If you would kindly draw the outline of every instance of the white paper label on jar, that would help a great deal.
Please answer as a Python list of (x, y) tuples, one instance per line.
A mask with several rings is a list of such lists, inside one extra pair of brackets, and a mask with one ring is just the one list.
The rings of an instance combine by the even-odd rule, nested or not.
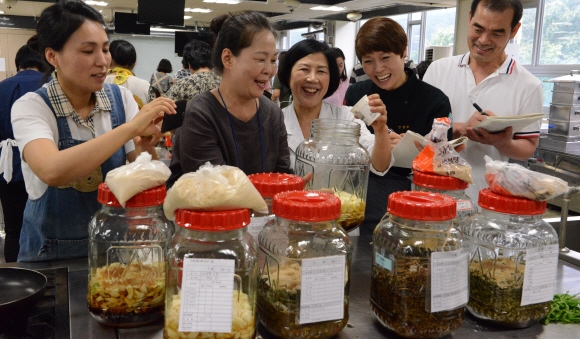
[(526, 260), (525, 265), (523, 289), (522, 293), (521, 306), (551, 301), (553, 298), (555, 281), (557, 270), (559, 251), (558, 244), (554, 244), (533, 248), (526, 249)]
[(305, 324), (324, 321), (336, 320), (344, 318), (344, 291), (346, 263), (346, 259), (344, 255), (338, 255), (319, 258), (306, 259), (302, 259), (301, 293), (300, 302), (299, 324)]
[(274, 217), (272, 216), (265, 216), (263, 217), (252, 217), (247, 229), (250, 234), (256, 239), (256, 242), (258, 240), (258, 236), (261, 231), (268, 222), (274, 219)]
[(184, 258), (183, 267), (180, 315), (178, 332), (201, 332), (230, 333), (232, 329), (233, 302), (232, 295), (234, 287), (235, 259), (206, 259)]
[(456, 207), (457, 211), (460, 211), (471, 210), (473, 206), (472, 207), (472, 202), (469, 200), (457, 200)]
[(468, 275), (469, 253), (463, 249), (459, 250), (446, 252), (431, 252), (431, 290), (430, 313), (454, 309), (466, 305), (468, 301)]
[(379, 253), (377, 251), (375, 254), (375, 263), (381, 267), (386, 269), (390, 271), (392, 271), (392, 260), (389, 258), (385, 257)]

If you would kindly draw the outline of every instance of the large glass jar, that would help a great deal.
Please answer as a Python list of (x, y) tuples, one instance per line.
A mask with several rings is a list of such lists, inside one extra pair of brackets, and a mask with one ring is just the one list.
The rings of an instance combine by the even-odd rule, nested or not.
[(400, 336), (408, 338), (438, 338), (448, 335), (461, 325), (464, 317), (464, 307), (468, 300), (468, 251), (463, 248), (463, 235), (453, 227), (452, 219), (456, 216), (456, 203), (454, 199), (445, 195), (434, 193), (410, 191), (394, 192), (389, 197), (388, 208), (389, 218), (382, 221), (375, 229), (373, 236), (373, 249), (371, 279), (371, 308), (382, 325)]
[(413, 190), (420, 191), (438, 193), (444, 194), (453, 197), (457, 203), (457, 214), (455, 220), (455, 225), (461, 225), (470, 217), (478, 212), (477, 205), (464, 193), (468, 186), (468, 183), (457, 178), (435, 174), (422, 172), (418, 171), (414, 171), (413, 176)]
[(350, 266), (352, 254), (352, 245), (346, 233), (335, 221), (340, 215), (340, 200), (332, 194), (312, 191), (281, 192), (274, 197), (273, 208), (276, 219), (275, 224), (267, 224), (259, 236), (260, 251), (259, 258), (258, 301), (259, 319), (267, 330), (280, 338), (328, 338), (340, 332), (348, 320)]
[(175, 222), (178, 226), (168, 256), (168, 264), (164, 339), (188, 338), (253, 339), (256, 333), (255, 303), (257, 276), (257, 242), (246, 230), (250, 220), (250, 211), (246, 209), (207, 212), (181, 209), (176, 212)]
[(348, 232), (355, 229), (363, 222), (366, 204), (366, 197), (370, 165), (370, 156), (366, 149), (358, 142), (360, 135), (360, 125), (352, 121), (332, 119), (317, 119), (312, 122), (310, 139), (302, 142), (296, 149), (295, 174), (303, 177), (309, 173), (313, 173), (313, 177), (306, 185), (305, 190), (323, 190), (330, 189), (340, 198), (342, 211), (337, 221), (340, 226)]
[(89, 269), (87, 302), (90, 314), (100, 323), (116, 327), (133, 327), (143, 325), (162, 318), (165, 304), (165, 253), (174, 228), (164, 215), (162, 206), (166, 195), (165, 186), (156, 187), (140, 193), (128, 200), (124, 209), (104, 182), (98, 188), (98, 200), (102, 205), (101, 209), (95, 214), (89, 225)]
[(470, 271), (470, 297), (467, 308), (476, 318), (493, 324), (516, 328), (528, 327), (537, 323), (549, 313), (554, 289), (558, 257), (558, 235), (551, 225), (541, 219), (546, 209), (546, 202), (539, 202), (522, 198), (507, 197), (496, 194), (487, 189), (480, 191), (478, 204), (483, 210), (467, 222), (462, 230), (473, 249), (471, 254)]
[(275, 194), (288, 191), (299, 190), (303, 190), (304, 186), (304, 180), (300, 177), (292, 174), (276, 173), (260, 173), (256, 174), (252, 174), (248, 176), (249, 179), (265, 201), (268, 207), (268, 213), (265, 214), (252, 210), (251, 221), (250, 225), (248, 227), (248, 232), (257, 240), (260, 232), (266, 224), (274, 219), (275, 217), (272, 210), (272, 198)]

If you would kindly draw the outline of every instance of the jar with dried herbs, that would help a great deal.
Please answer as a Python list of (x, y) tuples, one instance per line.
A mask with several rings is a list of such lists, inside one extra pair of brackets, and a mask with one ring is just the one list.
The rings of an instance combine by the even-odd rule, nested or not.
[(255, 305), (257, 277), (257, 242), (247, 231), (247, 226), (250, 222), (250, 210), (244, 209), (217, 211), (200, 211), (180, 209), (176, 212), (175, 222), (178, 226), (168, 254), (168, 264), (164, 339), (192, 338), (218, 339), (253, 339), (256, 334), (256, 310)]
[(348, 321), (349, 290), (349, 280), (352, 251), (352, 245), (346, 233), (335, 221), (341, 215), (340, 200), (334, 194), (312, 191), (295, 191), (280, 193), (274, 196), (273, 209), (276, 219), (275, 224), (267, 224), (258, 237), (260, 246), (258, 286), (258, 313), (260, 321), (269, 332), (281, 338), (329, 338), (341, 331)]
[(388, 207), (389, 218), (381, 222), (375, 229), (373, 236), (373, 250), (371, 280), (371, 308), (382, 325), (400, 336), (408, 338), (439, 338), (450, 334), (461, 325), (464, 317), (464, 307), (468, 300), (468, 251), (464, 248), (463, 235), (453, 227), (452, 220), (456, 214), (456, 202), (452, 197), (435, 193), (411, 191), (395, 192), (389, 196)]
[(303, 141), (296, 149), (295, 173), (302, 177), (310, 173), (314, 174), (312, 178), (306, 185), (305, 190), (332, 190), (341, 201), (341, 214), (337, 221), (340, 226), (348, 232), (357, 228), (364, 220), (366, 204), (366, 197), (370, 165), (370, 156), (367, 150), (359, 143), (360, 131), (360, 125), (353, 121), (330, 119), (317, 119), (312, 121), (311, 138)]
[(455, 177), (446, 176), (418, 171), (414, 171), (413, 176), (413, 190), (420, 191), (438, 193), (444, 194), (453, 197), (457, 203), (457, 213), (454, 221), (457, 229), (462, 224), (470, 217), (478, 213), (478, 206), (465, 194), (465, 190), (468, 186), (468, 183)]
[(174, 229), (171, 223), (165, 216), (162, 207), (166, 193), (165, 186), (156, 187), (139, 193), (126, 202), (124, 209), (106, 184), (102, 183), (98, 190), (98, 200), (103, 206), (94, 216), (89, 226), (89, 269), (87, 301), (89, 312), (99, 323), (116, 327), (137, 327), (163, 318), (165, 300), (165, 254)]
[(300, 177), (296, 175), (281, 173), (259, 173), (249, 175), (248, 178), (261, 195), (268, 207), (268, 213), (265, 214), (252, 210), (251, 221), (250, 225), (248, 225), (248, 232), (257, 240), (259, 233), (268, 222), (273, 221), (275, 217), (272, 210), (272, 199), (275, 194), (288, 191), (301, 190), (304, 188), (304, 180)]
[(554, 289), (559, 249), (557, 233), (548, 222), (543, 221), (542, 216), (546, 209), (546, 202), (540, 202), (522, 198), (501, 196), (488, 189), (480, 190), (478, 203), (482, 210), (465, 224), (462, 231), (472, 249), (470, 267), (470, 297), (467, 309), (478, 319), (490, 324), (513, 328), (522, 328), (531, 326), (537, 323), (549, 313)]

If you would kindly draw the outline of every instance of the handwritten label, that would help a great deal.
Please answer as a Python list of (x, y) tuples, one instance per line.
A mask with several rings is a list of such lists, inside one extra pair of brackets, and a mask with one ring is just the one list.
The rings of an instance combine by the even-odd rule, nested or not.
[(526, 260), (521, 306), (550, 301), (553, 299), (555, 281), (559, 251), (558, 244), (548, 245), (535, 248), (526, 249)]
[(299, 324), (305, 324), (317, 322), (335, 320), (344, 318), (344, 282), (346, 266), (346, 260), (344, 255), (339, 255), (320, 258), (302, 259), (301, 289)]
[(235, 260), (229, 259), (203, 259), (185, 258), (183, 265), (182, 292), (182, 301), (180, 309), (179, 332), (201, 332), (230, 333), (232, 329), (233, 300), (232, 296), (234, 285)]
[(247, 229), (250, 234), (256, 239), (256, 242), (258, 240), (258, 236), (261, 231), (268, 222), (274, 219), (274, 216), (267, 216), (263, 217), (252, 217)]
[(375, 263), (383, 268), (388, 269), (386, 270), (392, 271), (392, 260), (389, 258), (385, 257), (379, 253), (377, 251), (375, 254)]
[(430, 312), (437, 312), (455, 309), (468, 303), (468, 276), (469, 254), (466, 250), (457, 250), (446, 252), (433, 252), (431, 255), (431, 307)]

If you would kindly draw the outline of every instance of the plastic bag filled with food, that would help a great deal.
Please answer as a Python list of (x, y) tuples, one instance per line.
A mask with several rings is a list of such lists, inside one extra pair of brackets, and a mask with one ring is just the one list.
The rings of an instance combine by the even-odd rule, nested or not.
[(413, 170), (428, 173), (432, 173), (441, 175), (454, 177), (471, 184), (473, 183), (471, 172), (473, 168), (459, 154), (447, 140), (447, 132), (452, 126), (451, 118), (436, 118), (433, 123), (433, 127), (430, 133), (425, 137), (428, 141), (428, 145), (420, 152), (413, 162)]
[(236, 167), (223, 165), (224, 166), (214, 166), (207, 162), (195, 172), (185, 174), (178, 179), (168, 193), (164, 203), (164, 211), (167, 218), (173, 219), (176, 209), (217, 210), (226, 210), (244, 208), (252, 209), (260, 213), (268, 213), (267, 205), (263, 198), (242, 170)]
[(152, 156), (146, 152), (142, 152), (132, 163), (119, 167), (108, 172), (105, 181), (109, 188), (123, 207), (127, 201), (138, 193), (157, 186), (164, 185), (171, 174), (170, 170), (163, 162), (156, 160), (152, 160)]
[(485, 179), (488, 185), (493, 192), (501, 195), (508, 196), (520, 197), (538, 201), (546, 201), (556, 197), (568, 191), (568, 186), (567, 182), (559, 178), (545, 174), (529, 170), (521, 165), (494, 160), (488, 156), (484, 156), (486, 163)]

